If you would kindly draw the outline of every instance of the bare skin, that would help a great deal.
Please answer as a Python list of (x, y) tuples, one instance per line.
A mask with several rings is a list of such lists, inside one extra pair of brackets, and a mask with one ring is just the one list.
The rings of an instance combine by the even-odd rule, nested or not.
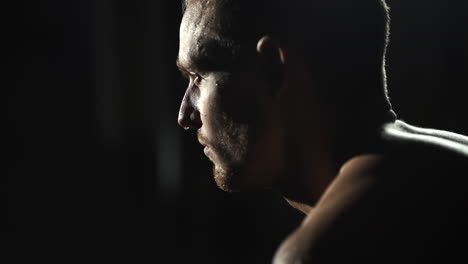
[[(282, 244), (275, 255), (273, 264), (292, 263), (336, 263), (349, 260), (370, 261), (381, 263), (397, 263), (406, 261), (408, 244), (402, 243), (406, 240), (414, 242), (413, 248), (419, 261), (426, 263), (437, 263), (451, 259), (458, 259), (458, 243), (450, 244), (451, 250), (439, 246), (440, 241), (453, 242), (458, 238), (449, 232), (455, 229), (461, 235), (466, 233), (465, 221), (466, 199), (465, 190), (467, 181), (461, 169), (468, 164), (468, 137), (444, 131), (418, 128), (397, 120), (397, 122), (386, 125), (382, 135), (389, 144), (397, 144), (394, 150), (377, 154), (355, 156), (343, 165), (338, 175), (314, 207), (290, 200), (294, 207), (299, 209), (307, 215), (303, 222)], [(415, 229), (413, 217), (425, 222), (421, 225), (427, 235), (419, 237), (410, 233)], [(323, 247), (328, 247), (328, 240), (340, 240), (340, 243), (333, 243), (333, 252), (348, 252), (331, 257)], [(374, 248), (368, 244), (379, 240), (377, 236), (386, 236), (386, 240)], [(412, 212), (406, 208), (400, 208), (402, 204), (417, 205)], [(384, 228), (392, 224), (391, 235), (384, 234)], [(406, 162), (401, 162), (399, 155), (405, 156)], [(397, 197), (382, 196), (382, 193), (392, 194)], [(393, 215), (389, 217), (389, 211), (393, 211)], [(370, 204), (362, 201), (374, 201)], [(414, 145), (421, 149), (414, 150)], [(467, 248), (462, 243), (461, 248)], [(359, 232), (363, 237), (358, 237)], [(408, 151), (413, 153), (404, 154)]]
[[(227, 191), (233, 191), (260, 188), (274, 188), (280, 191), (291, 205), (307, 215), (301, 226), (286, 239), (275, 255), (274, 263), (334, 263), (366, 261), (377, 263), (400, 263), (409, 255), (419, 261), (435, 259), (437, 252), (457, 254), (440, 246), (440, 241), (452, 241), (454, 228), (461, 232), (462, 214), (456, 207), (466, 203), (464, 192), (467, 181), (456, 172), (468, 163), (468, 138), (448, 132), (416, 128), (397, 120), (380, 124), (381, 129), (370, 131), (357, 124), (343, 132), (343, 137), (352, 142), (351, 149), (340, 149), (333, 144), (335, 139), (330, 136), (337, 128), (328, 120), (323, 103), (317, 95), (318, 88), (300, 53), (264, 35), (246, 49), (250, 54), (237, 69), (218, 65), (232, 65), (236, 59), (225, 57), (235, 45), (222, 46), (231, 41), (220, 34), (224, 16), (216, 7), (206, 8), (200, 0), (188, 4), (181, 24), (178, 66), (190, 81), (182, 101), (179, 116), (179, 125), (196, 130), (201, 144), (206, 146), (205, 153), (214, 165), (214, 178), (220, 188)], [(341, 151), (348, 154), (346, 162), (338, 162), (334, 157)], [(277, 78), (272, 72), (281, 74), (282, 78)], [(422, 255), (428, 251), (434, 254)]]

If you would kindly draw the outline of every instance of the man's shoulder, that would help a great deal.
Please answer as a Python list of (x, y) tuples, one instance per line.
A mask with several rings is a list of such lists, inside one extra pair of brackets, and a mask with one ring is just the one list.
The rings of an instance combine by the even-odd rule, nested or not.
[(340, 174), (327, 189), (319, 202), (298, 229), (290, 235), (277, 252), (274, 263), (336, 263), (344, 261), (373, 261), (377, 263), (396, 263), (413, 259), (417, 262), (424, 260), (434, 263), (446, 256), (459, 257), (460, 249), (467, 250), (467, 243), (457, 243), (457, 236), (468, 237), (466, 212), (467, 194), (468, 156), (461, 151), (459, 146), (465, 146), (463, 141), (448, 139), (456, 144), (457, 148), (447, 146), (445, 142), (435, 144), (426, 140), (399, 138), (390, 142), (387, 152), (376, 155), (364, 155), (353, 158), (344, 165)]
[(417, 151), (424, 150), (425, 153), (421, 152), (420, 155), (425, 156), (428, 154), (445, 153), (449, 153), (451, 152), (458, 155), (468, 157), (468, 138), (467, 136), (447, 131), (429, 128), (423, 128), (410, 125), (402, 121), (398, 121), (384, 125), (382, 132), (382, 136), (393, 151), (405, 151), (411, 153)]
[(447, 131), (415, 127), (400, 121), (384, 126), (383, 133), (383, 137), (385, 141), (385, 146), (383, 151), (384, 161), (382, 164), (382, 171), (389, 176), (386, 180), (404, 187), (409, 187), (418, 186), (422, 188), (438, 188), (441, 194), (449, 188), (453, 190), (457, 188), (466, 188), (468, 171), (468, 137)]
[(375, 186), (371, 184), (360, 193), (353, 193), (349, 196), (344, 195), (340, 198), (325, 201), (310, 212), (303, 224), (294, 231), (282, 244), (275, 257), (275, 264), (292, 263), (320, 263), (365, 262), (386, 263), (415, 262), (442, 263), (443, 258), (452, 258), (456, 259), (463, 256), (468, 248), (466, 243), (460, 243), (458, 237), (466, 238), (468, 234), (466, 224), (468, 220), (465, 213), (466, 205), (440, 196), (436, 190), (420, 190), (398, 189), (398, 186), (388, 187)]
[[(362, 235), (367, 233), (368, 225), (360, 226), (364, 219), (369, 219), (367, 214), (376, 210), (370, 210), (369, 204), (365, 204), (366, 200), (376, 201), (369, 191), (375, 189), (376, 180), (372, 175), (382, 162), (382, 157), (375, 155), (366, 155), (353, 158), (347, 162), (339, 174), (326, 190), (316, 205), (307, 216), (302, 223), (281, 245), (275, 256), (274, 264), (297, 263), (334, 263), (323, 261), (327, 260), (336, 259), (338, 255), (356, 246), (358, 242), (362, 242)], [(360, 230), (360, 234), (351, 234), (353, 230)], [(365, 254), (362, 252), (354, 251), (355, 254)]]

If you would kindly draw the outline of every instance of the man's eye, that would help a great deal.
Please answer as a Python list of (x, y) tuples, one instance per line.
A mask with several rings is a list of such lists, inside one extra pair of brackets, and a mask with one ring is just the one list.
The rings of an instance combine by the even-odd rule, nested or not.
[(194, 79), (194, 83), (197, 87), (198, 86), (200, 85), (202, 80), (203, 80), (201, 76), (197, 75), (197, 77), (196, 75)]
[(198, 86), (200, 85), (204, 78), (198, 74), (194, 73), (192, 73), (190, 74), (193, 81), (194, 85)]

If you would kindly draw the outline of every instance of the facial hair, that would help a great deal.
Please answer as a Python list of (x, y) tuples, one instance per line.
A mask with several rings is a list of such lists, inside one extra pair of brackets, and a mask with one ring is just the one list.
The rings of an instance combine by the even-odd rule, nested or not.
[(247, 124), (237, 123), (225, 113), (221, 113), (215, 120), (216, 126), (216, 135), (212, 146), (216, 156), (212, 160), (214, 164), (213, 175), (214, 173), (214, 179), (219, 188), (227, 192), (231, 192), (241, 190), (246, 180), (242, 178), (241, 171), (242, 167), (245, 166), (249, 147), (250, 125)]

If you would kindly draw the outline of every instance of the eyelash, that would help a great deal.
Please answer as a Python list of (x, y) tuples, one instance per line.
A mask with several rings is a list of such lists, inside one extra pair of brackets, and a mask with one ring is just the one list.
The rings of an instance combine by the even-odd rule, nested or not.
[(193, 80), (194, 86), (195, 84), (198, 88), (199, 87), (202, 80), (204, 80), (204, 79), (201, 75), (191, 72), (193, 73), (188, 73), (187, 76), (188, 74), (188, 79)]

